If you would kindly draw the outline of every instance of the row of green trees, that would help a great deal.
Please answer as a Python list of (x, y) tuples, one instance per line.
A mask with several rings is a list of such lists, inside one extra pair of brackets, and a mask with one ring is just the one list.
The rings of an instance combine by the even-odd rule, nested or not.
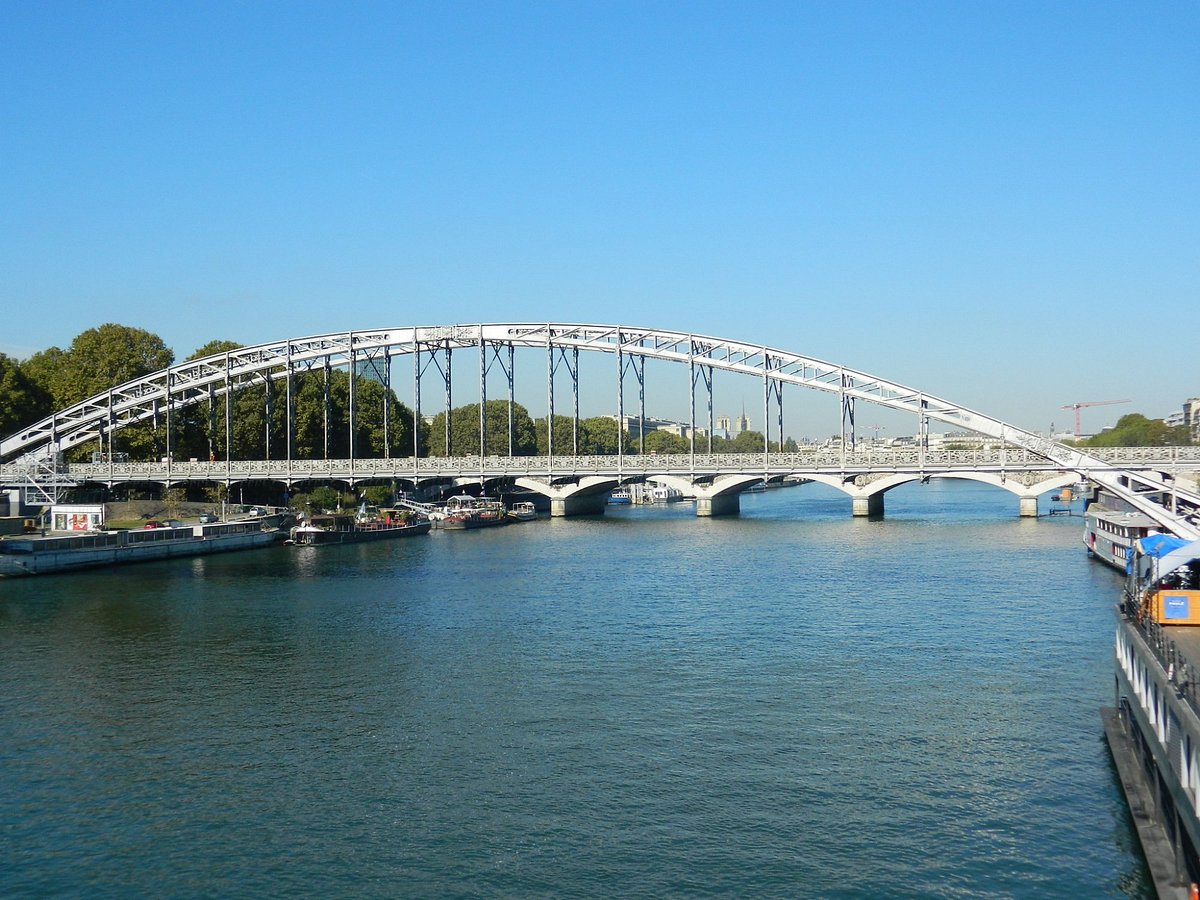
[[(646, 453), (677, 454), (690, 452), (691, 444), (689, 438), (663, 431), (648, 432), (643, 442), (628, 431), (619, 430), (615, 418), (601, 416), (580, 419), (577, 428), (573, 417), (555, 415), (553, 421), (553, 448), (548, 439), (547, 418), (532, 419), (524, 405), (514, 404), (512, 409), (511, 436), (508, 403), (501, 399), (484, 403), (484, 455), (515, 455), (547, 455), (552, 448), (556, 455), (614, 455), (618, 453), (637, 454), (644, 448)], [(480, 450), (480, 426), (479, 403), (472, 403), (451, 409), (449, 434), (451, 454), (472, 455)], [(713, 437), (712, 452), (762, 452), (764, 439), (761, 432), (745, 432), (732, 439)], [(427, 428), (426, 441), (428, 456), (446, 456), (446, 412), (434, 416)], [(696, 438), (697, 452), (708, 452), (708, 437)], [(784, 445), (784, 451), (794, 451), (797, 445), (790, 438)], [(778, 442), (772, 442), (772, 450), (779, 451)]]
[(1079, 442), (1079, 446), (1103, 447), (1189, 446), (1192, 442), (1188, 425), (1169, 426), (1161, 419), (1149, 419), (1142, 414), (1133, 413), (1121, 417), (1114, 427)]
[[(0, 353), (0, 434), (8, 434), (117, 385), (162, 370), (175, 363), (175, 355), (158, 336), (144, 330), (111, 323), (81, 333), (66, 350), (54, 346), (20, 362)], [(173, 410), (169, 436), (165, 411), (156, 422), (128, 426), (112, 434), (112, 450), (147, 459), (169, 450), (178, 458), (223, 456), (228, 445), (239, 458), (283, 457), (288, 452), (288, 409), (284, 387), (261, 380), (241, 386), (232, 401), (229, 438), (223, 400)], [(350, 373), (331, 369), (327, 391), (324, 371), (298, 373), (292, 380), (292, 454), (298, 458), (348, 456)], [(413, 447), (413, 414), (378, 382), (358, 376), (355, 382), (355, 451), (361, 456), (411, 455)], [(239, 349), (242, 344), (217, 339), (197, 349), (188, 360)], [(109, 450), (95, 446), (76, 448), (74, 455), (81, 458), (95, 449)], [(390, 447), (384, 447), (385, 429)]]
[[(155, 458), (169, 450), (176, 458), (223, 459), (229, 447), (234, 458), (347, 458), (350, 454), (350, 373), (339, 369), (296, 372), (291, 380), (289, 405), (286, 385), (261, 379), (237, 386), (228, 418), (222, 398), (172, 410), (169, 435), (165, 410), (156, 421), (127, 426), (112, 433), (111, 449), (138, 459)], [(66, 350), (54, 346), (21, 362), (0, 354), (0, 434), (8, 434), (117, 385), (162, 370), (175, 363), (175, 355), (158, 336), (144, 330), (111, 323), (81, 333)], [(354, 381), (354, 455), (361, 458), (408, 457), (416, 450), (421, 456), (474, 455), (480, 449), (480, 410), (478, 402), (456, 407), (449, 413), (449, 448), (447, 444), (447, 412), (437, 413), (428, 424), (414, 421), (413, 411), (376, 380), (357, 375)], [(649, 432), (642, 441), (619, 429), (616, 420), (604, 416), (581, 419), (558, 415), (553, 417), (553, 449), (556, 454), (609, 454), (641, 452), (664, 454), (690, 452), (690, 440), (662, 431)], [(534, 419), (523, 405), (513, 404), (511, 414), (506, 400), (491, 400), (484, 405), (484, 452), (488, 455), (546, 455), (551, 449), (546, 418)], [(763, 446), (763, 434), (749, 431), (729, 440), (713, 438), (714, 452), (760, 452)], [(216, 339), (198, 348), (185, 361), (239, 349), (242, 344)], [(108, 441), (74, 449), (73, 457), (85, 460), (93, 450), (108, 451)], [(707, 451), (710, 441), (698, 438), (696, 450)], [(796, 448), (790, 440), (782, 449)]]
[[(315, 370), (295, 373), (291, 379), (290, 430), (285, 385), (260, 379), (240, 386), (231, 403), (229, 435), (223, 399), (173, 410), (169, 436), (165, 418), (121, 429), (113, 435), (112, 449), (139, 458), (154, 458), (169, 450), (178, 458), (224, 458), (227, 446), (238, 459), (291, 458), (301, 459), (349, 457), (351, 376), (346, 370)], [(157, 335), (129, 326), (108, 323), (79, 334), (67, 349), (52, 347), (20, 362), (0, 353), (0, 435), (8, 435), (53, 413), (122, 383), (165, 369), (176, 361), (174, 354)], [(480, 449), (480, 411), (478, 402), (457, 407), (449, 412), (449, 449), (447, 445), (447, 412), (438, 413), (428, 424), (414, 421), (413, 412), (378, 381), (358, 375), (354, 381), (354, 455), (361, 458), (408, 457), (415, 448), (421, 456), (474, 455)], [(557, 415), (552, 419), (554, 454), (612, 454), (641, 452), (664, 454), (689, 453), (690, 440), (661, 430), (648, 433), (643, 441), (619, 429), (615, 420), (604, 416), (581, 419)], [(484, 407), (484, 453), (494, 455), (546, 455), (551, 448), (546, 418), (534, 419), (523, 405), (513, 404), (511, 414), (506, 400), (491, 400)], [(1116, 427), (1082, 442), (1088, 446), (1179, 446), (1191, 443), (1187, 426), (1169, 427), (1162, 421), (1131, 413), (1121, 418)], [(762, 452), (762, 432), (747, 432), (730, 439), (712, 438), (713, 452)], [(216, 339), (197, 349), (188, 360), (239, 349), (242, 344)], [(696, 440), (696, 451), (708, 451), (708, 437)], [(76, 458), (85, 457), (100, 446), (76, 449)], [(795, 450), (795, 443), (789, 439), (781, 449)]]
[(60, 409), (71, 405), (122, 382), (162, 369), (173, 362), (175, 356), (159, 337), (142, 330), (107, 323), (78, 335), (67, 350), (51, 347), (20, 363), (0, 353), (0, 433), (7, 435)]

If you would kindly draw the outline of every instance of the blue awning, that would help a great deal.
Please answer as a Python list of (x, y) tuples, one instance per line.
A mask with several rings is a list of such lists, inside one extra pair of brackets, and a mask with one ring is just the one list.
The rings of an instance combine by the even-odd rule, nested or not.
[[(1138, 554), (1155, 558), (1155, 578), (1160, 579), (1174, 571), (1187, 565), (1200, 557), (1200, 540), (1188, 542), (1170, 535), (1158, 534), (1139, 539), (1134, 545)], [(1132, 564), (1131, 559), (1127, 565), (1127, 571)]]
[(1143, 555), (1161, 558), (1171, 552), (1189, 544), (1189, 542), (1167, 534), (1155, 534), (1136, 540), (1136, 549)]

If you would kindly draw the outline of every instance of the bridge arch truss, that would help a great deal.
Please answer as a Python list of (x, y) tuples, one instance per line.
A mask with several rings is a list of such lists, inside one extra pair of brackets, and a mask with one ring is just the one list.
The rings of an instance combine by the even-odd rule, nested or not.
[[(637, 382), (639, 417), (645, 419), (645, 363), (649, 358), (688, 367), (691, 405), (691, 453), (696, 453), (697, 393), (707, 394), (707, 433), (713, 434), (712, 384), (715, 371), (736, 373), (761, 380), (765, 452), (769, 452), (773, 420), (777, 439), (783, 441), (783, 387), (789, 385), (836, 395), (841, 409), (843, 445), (848, 431), (853, 444), (856, 405), (865, 402), (915, 415), (922, 436), (931, 420), (986, 436), (1027, 451), (1099, 483), (1186, 537), (1200, 536), (1200, 531), (1189, 517), (1164, 508), (1151, 495), (1163, 489), (1151, 474), (1126, 472), (1098, 458), (939, 397), (847, 367), (768, 346), (681, 332), (620, 325), (554, 323), (512, 323), (407, 327), (349, 331), (265, 343), (188, 361), (125, 383), (64, 409), (0, 441), (0, 460), (23, 455), (42, 458), (92, 441), (111, 442), (113, 433), (132, 424), (165, 421), (169, 441), (172, 416), (185, 406), (222, 401), (228, 418), (231, 397), (244, 386), (265, 384), (280, 386), (290, 411), (292, 378), (299, 373), (340, 368), (356, 373), (373, 368), (388, 389), (395, 358), (412, 358), (415, 420), (421, 416), (422, 380), (435, 369), (442, 375), (447, 411), (452, 407), (451, 360), (467, 351), (478, 357), (481, 442), (489, 373), (497, 366), (506, 377), (510, 411), (512, 406), (516, 349), (542, 349), (546, 355), (548, 420), (556, 416), (554, 386), (562, 371), (572, 380), (575, 424), (579, 419), (579, 355), (582, 351), (612, 356), (619, 422), (625, 419), (626, 381)], [(355, 378), (350, 379), (351, 458), (354, 454)], [(550, 456), (556, 453), (549, 427)], [(291, 434), (285, 452), (291, 454)], [(447, 416), (447, 455), (450, 450)]]

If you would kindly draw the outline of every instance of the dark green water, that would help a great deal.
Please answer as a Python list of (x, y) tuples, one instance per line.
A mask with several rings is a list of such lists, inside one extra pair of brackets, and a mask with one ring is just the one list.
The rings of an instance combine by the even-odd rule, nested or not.
[(1085, 557), (1079, 519), (1018, 520), (1011, 495), (963, 483), (894, 490), (885, 521), (852, 520), (848, 501), (813, 486), (744, 497), (740, 519), (696, 520), (690, 507), (613, 509), (601, 520), (559, 520), (344, 548), (285, 548), (0, 584), (0, 894), (195, 895), (515, 896), (1028, 897), (1147, 896), (1150, 890), (1103, 741), (1097, 707), (1112, 702), (1111, 640), (1118, 576)]

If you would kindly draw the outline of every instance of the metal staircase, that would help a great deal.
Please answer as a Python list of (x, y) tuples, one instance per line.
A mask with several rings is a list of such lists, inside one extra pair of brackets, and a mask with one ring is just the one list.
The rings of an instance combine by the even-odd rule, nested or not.
[(22, 491), (22, 503), (26, 506), (48, 506), (57, 504), (63, 491), (76, 486), (79, 482), (60, 471), (63, 456), (59, 453), (46, 454), (30, 453), (17, 460), (18, 468), (17, 477), (8, 481)]

